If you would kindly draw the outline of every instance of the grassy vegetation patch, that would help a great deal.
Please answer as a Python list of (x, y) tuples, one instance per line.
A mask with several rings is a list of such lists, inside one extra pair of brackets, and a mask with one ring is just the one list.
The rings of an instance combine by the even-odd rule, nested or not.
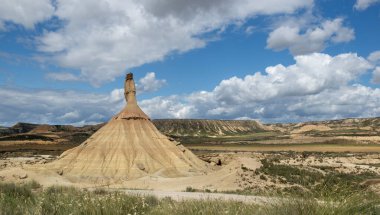
[(371, 131), (358, 129), (344, 129), (338, 130), (340, 129), (333, 129), (335, 130), (325, 131), (309, 131), (304, 133), (305, 135), (317, 137), (326, 137), (345, 136), (371, 136), (378, 135), (378, 132)]
[(268, 214), (266, 215), (278, 214), (379, 214), (379, 197), (363, 190), (359, 192), (350, 192), (344, 195), (337, 197), (336, 195), (322, 196), (318, 199), (309, 196), (303, 198), (278, 196), (273, 198), (269, 198), (263, 203), (258, 204), (254, 203), (251, 204), (233, 201), (209, 200), (189, 200), (178, 202), (169, 198), (159, 199), (149, 196), (133, 196), (118, 192), (108, 192), (104, 190), (89, 191), (76, 189), (68, 187), (52, 187), (42, 190), (36, 183), (22, 185), (6, 184), (0, 184), (0, 214), (74, 214), (155, 214), (159, 215), (174, 214), (182, 214), (186, 215), (201, 214)]
[(271, 162), (266, 159), (264, 159), (260, 162), (262, 162), (262, 167), (256, 171), (259, 173), (263, 173), (267, 175), (269, 175), (273, 177), (280, 177), (285, 179), (287, 183), (294, 184), (298, 184), (304, 186), (309, 187), (315, 184), (321, 180), (323, 179), (324, 175), (321, 173), (316, 171), (312, 171), (288, 165), (279, 164), (275, 164)]
[[(306, 168), (302, 166), (295, 166), (280, 164), (277, 157), (270, 159), (262, 159), (262, 167), (256, 170), (256, 174), (261, 174), (269, 177), (268, 180), (271, 178), (292, 185), (282, 189), (272, 190), (272, 193), (302, 197), (309, 196), (316, 198), (332, 198), (336, 199), (345, 198), (354, 193), (364, 193), (369, 198), (368, 196), (377, 196), (373, 191), (369, 190), (367, 185), (363, 185), (362, 182), (368, 179), (378, 178), (379, 176), (373, 172), (351, 173), (352, 174), (337, 172), (334, 168), (314, 166), (310, 168)], [(306, 157), (310, 155), (306, 154), (303, 156)], [(317, 169), (323, 170), (319, 172)]]
[(66, 214), (155, 214), (222, 214), (256, 214), (258, 206), (253, 204), (245, 204), (240, 202), (206, 201), (188, 200), (190, 201), (177, 202), (167, 198), (160, 200), (151, 196), (137, 196), (129, 195), (119, 192), (107, 192), (103, 190), (88, 191), (67, 187), (52, 187), (36, 192), (34, 186), (26, 185), (0, 184), (0, 214)]

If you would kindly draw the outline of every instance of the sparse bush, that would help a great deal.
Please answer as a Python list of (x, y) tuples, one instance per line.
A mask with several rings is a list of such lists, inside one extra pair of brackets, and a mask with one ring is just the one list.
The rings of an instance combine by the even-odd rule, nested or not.
[(273, 163), (280, 163), (280, 158), (276, 157), (275, 156), (272, 160)]
[(305, 152), (302, 152), (301, 156), (302, 154), (302, 158), (306, 159), (307, 158), (313, 153), (311, 152), (303, 151)]
[(260, 174), (260, 179), (263, 180), (265, 180), (266, 182), (267, 178), (266, 176), (262, 174), (261, 176)]
[(31, 189), (36, 189), (41, 188), (41, 185), (37, 182), (34, 180), (28, 182), (24, 185), (30, 188)]
[(185, 191), (188, 192), (194, 192), (197, 190), (189, 186), (188, 188), (187, 186)]
[(282, 177), (277, 178), (279, 179), (279, 182), (284, 184), (287, 183), (286, 179)]
[(241, 168), (244, 172), (250, 170), (242, 164), (241, 167)]
[(107, 191), (105, 189), (101, 188), (96, 188), (94, 191), (95, 194), (99, 195), (103, 195), (107, 193)]

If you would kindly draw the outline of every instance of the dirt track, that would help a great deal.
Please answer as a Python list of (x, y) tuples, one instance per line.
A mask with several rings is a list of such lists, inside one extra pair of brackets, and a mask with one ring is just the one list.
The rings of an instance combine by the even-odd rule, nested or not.
[(232, 201), (236, 201), (248, 203), (256, 203), (260, 204), (262, 203), (266, 203), (272, 200), (273, 202), (273, 198), (264, 197), (258, 196), (252, 196), (232, 194), (216, 193), (194, 192), (179, 192), (171, 191), (149, 190), (122, 190), (127, 194), (143, 196), (154, 196), (160, 199), (168, 197), (176, 201), (191, 200), (215, 200)]

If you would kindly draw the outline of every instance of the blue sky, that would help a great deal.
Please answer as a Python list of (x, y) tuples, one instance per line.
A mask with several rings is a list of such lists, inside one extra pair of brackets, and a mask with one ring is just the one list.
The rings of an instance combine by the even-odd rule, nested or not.
[(36, 123), (69, 124), (81, 125), (106, 121), (124, 105), (122, 90), (125, 72), (133, 72), (138, 85), (140, 106), (153, 118), (258, 119), (265, 122), (292, 122), (357, 117), (375, 117), (380, 115), (380, 42), (380, 0), (291, 0), (286, 2), (279, 0), (260, 1), (256, 0), (160, 1), (137, 1), (103, 0), (95, 4), (91, 1), (57, 0), (37, 0), (32, 2), (27, 0), (4, 0), (0, 8), (0, 125), (8, 126), (20, 121)]

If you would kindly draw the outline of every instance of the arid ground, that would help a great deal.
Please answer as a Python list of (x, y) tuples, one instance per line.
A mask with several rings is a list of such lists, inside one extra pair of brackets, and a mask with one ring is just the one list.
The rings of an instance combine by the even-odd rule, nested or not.
[[(306, 195), (322, 199), (328, 195), (348, 195), (347, 192), (353, 193), (365, 191), (374, 195), (380, 194), (380, 118), (351, 119), (293, 124), (268, 124), (264, 125), (254, 121), (179, 120), (157, 120), (153, 122), (161, 132), (178, 141), (191, 150), (211, 167), (212, 171), (199, 176), (178, 178), (145, 177), (117, 184), (107, 184), (95, 186), (86, 184), (74, 184), (53, 174), (40, 175), (27, 170), (31, 166), (41, 166), (54, 160), (64, 151), (79, 144), (103, 125), (79, 127), (67, 126), (39, 125), (20, 123), (10, 128), (2, 128), (0, 140), (0, 181), (22, 184), (36, 181), (44, 186), (59, 185), (72, 185), (90, 190), (104, 189), (124, 191), (130, 194), (153, 195), (160, 198), (169, 197), (175, 200), (198, 199), (217, 199), (221, 197), (218, 193), (223, 193), (223, 199), (261, 204), (268, 200), (290, 196), (302, 197)], [(183, 194), (184, 190), (194, 194)], [(255, 196), (249, 198), (240, 195)]]

